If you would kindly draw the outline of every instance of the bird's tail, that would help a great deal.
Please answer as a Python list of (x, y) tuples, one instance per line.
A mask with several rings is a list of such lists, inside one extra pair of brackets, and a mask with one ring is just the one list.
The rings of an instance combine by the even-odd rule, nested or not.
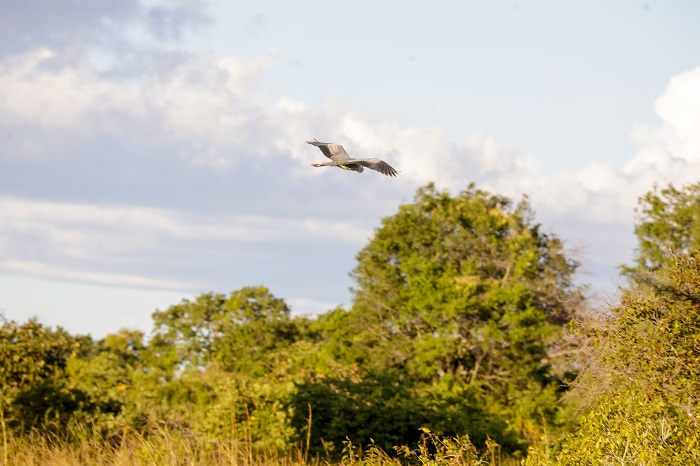
[(307, 144), (310, 144), (318, 147), (318, 146), (322, 145), (326, 145), (329, 143), (324, 143), (317, 140), (318, 139), (313, 138), (313, 140), (307, 141)]

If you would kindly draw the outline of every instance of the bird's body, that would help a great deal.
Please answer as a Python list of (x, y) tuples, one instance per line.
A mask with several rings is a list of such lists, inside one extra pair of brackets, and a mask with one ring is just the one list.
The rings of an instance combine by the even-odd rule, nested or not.
[(369, 168), (385, 175), (394, 177), (398, 172), (387, 163), (380, 159), (376, 158), (354, 158), (349, 156), (344, 149), (342, 145), (338, 144), (320, 142), (315, 139), (311, 141), (306, 142), (319, 148), (325, 156), (332, 160), (332, 162), (312, 164), (313, 167), (330, 166), (335, 166), (343, 169), (362, 173), (365, 168)]

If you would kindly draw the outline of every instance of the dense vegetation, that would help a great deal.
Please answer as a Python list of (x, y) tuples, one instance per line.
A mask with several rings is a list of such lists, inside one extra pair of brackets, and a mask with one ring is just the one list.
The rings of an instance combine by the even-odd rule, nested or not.
[(384, 219), (369, 243), (358, 253), (353, 304), (349, 309), (337, 308), (316, 317), (293, 316), (286, 303), (263, 286), (242, 288), (227, 294), (206, 293), (154, 313), (152, 335), (124, 329), (99, 341), (46, 327), (34, 320), (21, 323), (6, 320), (0, 328), (0, 415), (4, 464), (319, 464), (328, 461), (351, 464), (541, 464), (700, 464), (697, 414), (700, 367), (700, 183), (682, 188), (655, 189), (640, 200), (636, 230), (640, 240), (633, 265), (623, 268), (629, 281), (619, 302), (597, 312), (585, 309), (584, 299), (573, 280), (577, 265), (556, 235), (542, 230), (525, 200), (514, 205), (509, 199), (470, 187), (455, 197), (427, 185), (393, 216)]

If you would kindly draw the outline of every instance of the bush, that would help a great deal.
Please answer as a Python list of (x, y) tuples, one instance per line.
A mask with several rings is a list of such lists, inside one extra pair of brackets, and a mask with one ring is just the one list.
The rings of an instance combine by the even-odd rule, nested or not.
[(562, 464), (700, 464), (700, 425), (698, 418), (700, 383), (700, 250), (676, 258), (673, 265), (659, 272), (640, 274), (635, 284), (624, 293), (619, 307), (579, 325), (578, 330), (587, 343), (589, 351), (576, 393), (589, 399), (593, 393), (592, 410), (580, 419), (578, 429), (564, 443), (559, 458)]

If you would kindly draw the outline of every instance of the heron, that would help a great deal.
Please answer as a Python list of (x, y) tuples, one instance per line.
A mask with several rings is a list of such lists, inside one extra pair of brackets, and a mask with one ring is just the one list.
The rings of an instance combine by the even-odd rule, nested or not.
[(385, 175), (395, 177), (398, 172), (386, 162), (377, 158), (353, 158), (348, 155), (342, 145), (333, 143), (325, 143), (314, 139), (311, 141), (307, 141), (307, 143), (318, 147), (325, 156), (332, 160), (332, 162), (311, 164), (314, 167), (333, 166), (359, 173), (362, 173), (365, 167), (379, 172)]

